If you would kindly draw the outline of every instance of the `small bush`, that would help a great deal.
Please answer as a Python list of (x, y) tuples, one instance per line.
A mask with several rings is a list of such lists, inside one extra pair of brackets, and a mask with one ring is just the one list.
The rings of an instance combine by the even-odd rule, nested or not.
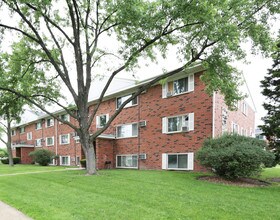
[(80, 161), (81, 167), (86, 168), (86, 159), (81, 159)]
[(18, 157), (14, 157), (13, 160), (14, 165), (15, 164), (19, 164), (21, 161), (22, 160)]
[(53, 159), (55, 155), (53, 152), (45, 149), (38, 149), (29, 153), (29, 156), (31, 156), (34, 162), (37, 163), (42, 166), (46, 166), (50, 163), (51, 159)]
[(202, 165), (212, 169), (214, 173), (222, 177), (229, 179), (235, 179), (241, 177), (247, 177), (259, 174), (262, 168), (262, 166), (271, 167), (274, 159), (274, 155), (272, 153), (265, 150), (266, 146), (265, 142), (257, 139), (238, 135), (236, 134), (227, 134), (218, 138), (212, 139), (207, 139), (204, 143), (202, 147), (197, 153), (197, 158)]
[(5, 159), (1, 159), (1, 162), (4, 164), (9, 164), (9, 159), (7, 158)]
[[(19, 164), (20, 162), (20, 158), (18, 157), (14, 157), (13, 160), (13, 164)], [(4, 164), (9, 164), (9, 159), (7, 158), (3, 159), (0, 161)]]
[(0, 158), (4, 158), (8, 157), (8, 153), (7, 153), (6, 149), (0, 149)]

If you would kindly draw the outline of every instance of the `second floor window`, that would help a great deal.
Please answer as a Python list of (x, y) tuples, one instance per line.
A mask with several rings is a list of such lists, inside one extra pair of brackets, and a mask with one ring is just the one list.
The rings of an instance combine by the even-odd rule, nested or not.
[(32, 132), (28, 132), (27, 135), (27, 140), (32, 140)]
[(42, 123), (41, 122), (37, 122), (35, 125), (35, 129), (38, 130), (42, 128)]
[(116, 133), (117, 138), (133, 137), (137, 137), (138, 135), (138, 124), (136, 123), (132, 123), (134, 124), (129, 124), (121, 125), (117, 126), (116, 131), (117, 135)]
[(21, 134), (25, 132), (25, 127), (20, 127), (20, 132)]
[(41, 147), (42, 145), (42, 139), (36, 139), (35, 142), (35, 146), (37, 147)]
[(47, 137), (46, 140), (46, 144), (47, 146), (51, 146), (54, 145), (54, 137)]
[(188, 114), (176, 116), (164, 117), (162, 120), (162, 125), (163, 133), (169, 133), (184, 132), (194, 130), (194, 113), (190, 113)]
[(60, 135), (60, 144), (69, 144), (70, 142), (70, 135), (68, 134), (63, 134), (65, 135)]
[(103, 114), (105, 115), (100, 115), (96, 117), (96, 127), (99, 128), (103, 128), (105, 126), (109, 119), (109, 114)]
[[(128, 99), (134, 94), (129, 94), (131, 95), (124, 96), (117, 98), (116, 103), (117, 107), (115, 108), (117, 109)], [(130, 102), (125, 105), (125, 107), (128, 107), (133, 106), (138, 104), (138, 99), (136, 96), (135, 98), (130, 101)]]

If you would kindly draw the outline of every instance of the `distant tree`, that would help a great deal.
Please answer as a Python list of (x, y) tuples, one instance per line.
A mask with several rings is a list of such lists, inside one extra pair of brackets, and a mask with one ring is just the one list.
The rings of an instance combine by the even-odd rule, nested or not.
[(23, 96), (31, 98), (38, 103), (45, 104), (50, 100), (44, 97), (50, 96), (55, 100), (59, 95), (59, 87), (55, 81), (47, 81), (44, 74), (43, 69), (35, 65), (40, 65), (40, 61), (37, 61), (35, 56), (37, 52), (30, 49), (24, 40), (13, 44), (11, 54), (5, 53), (0, 54), (0, 87), (10, 87), (20, 92), (21, 96), (8, 91), (0, 90), (0, 130), (7, 135), (7, 139), (0, 137), (1, 142), (6, 143), (9, 160), (9, 165), (13, 166), (13, 160), (11, 144), (11, 127), (13, 122), (20, 122), (20, 117), (24, 110), (23, 107), (26, 105), (32, 106), (32, 103), (28, 102)]
[[(13, 15), (17, 22), (12, 23), (5, 17), (5, 13), (0, 13), (0, 28), (4, 31), (10, 31), (26, 36), (33, 45), (29, 46), (42, 53), (46, 62), (50, 63), (71, 94), (77, 108), (77, 114), (73, 114), (66, 106), (59, 105), (78, 123), (66, 122), (45, 109), (41, 104), (36, 106), (58, 120), (70, 126), (78, 134), (86, 159), (88, 174), (96, 174), (96, 166), (94, 144), (97, 137), (108, 128), (111, 123), (128, 103), (144, 91), (159, 81), (175, 74), (186, 70), (200, 60), (207, 71), (201, 79), (206, 83), (209, 95), (218, 90), (225, 95), (226, 104), (230, 105), (241, 98), (237, 90), (239, 79), (236, 69), (230, 66), (229, 62), (235, 59), (243, 59), (245, 54), (241, 43), (248, 39), (252, 40), (254, 50), (259, 49), (263, 52), (270, 50), (271, 39), (269, 33), (270, 28), (267, 19), (275, 14), (279, 13), (279, 2), (275, 0), (251, 0), (214, 1), (204, 0), (197, 1), (181, 0), (155, 0), (151, 1), (143, 0), (58, 0), (36, 0), (32, 1), (20, 0), (1, 0), (0, 10), (8, 11)], [(99, 109), (105, 94), (113, 79), (121, 72), (134, 70), (139, 64), (139, 58), (148, 58), (152, 61), (156, 61), (157, 54), (167, 58), (174, 58), (168, 56), (168, 48), (173, 48), (177, 50), (178, 57), (181, 61), (180, 66), (172, 71), (168, 71), (139, 87), (132, 96), (123, 103), (112, 115), (104, 127), (90, 132), (91, 124)], [(105, 73), (109, 74), (109, 78), (102, 92), (95, 90), (99, 97), (93, 108), (88, 109), (89, 94), (94, 76)], [(20, 91), (2, 86), (1, 89), (20, 95)], [(112, 40), (112, 47), (107, 43)], [(34, 103), (33, 99), (28, 100)]]
[(274, 152), (276, 157), (275, 160), (275, 164), (280, 164), (280, 38), (279, 38), (275, 53), (273, 55), (274, 62), (271, 69), (269, 69), (267, 75), (263, 81), (261, 81), (261, 87), (263, 88), (262, 93), (267, 99), (263, 105), (268, 114), (263, 118), (264, 125), (260, 126), (264, 134), (267, 138), (269, 142), (269, 148)]

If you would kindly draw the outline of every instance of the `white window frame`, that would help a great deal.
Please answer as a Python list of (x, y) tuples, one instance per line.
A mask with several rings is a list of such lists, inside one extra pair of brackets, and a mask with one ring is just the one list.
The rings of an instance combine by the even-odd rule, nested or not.
[[(54, 118), (49, 118), (45, 120), (45, 127), (48, 128), (54, 126)], [(50, 125), (48, 125), (48, 120), (50, 120)]]
[[(162, 156), (162, 169), (167, 170), (194, 170), (194, 153), (192, 152), (188, 152), (184, 153), (163, 153)], [(168, 165), (168, 155), (186, 155), (188, 156), (187, 167), (188, 168), (169, 168)]]
[[(122, 96), (116, 98), (116, 109), (118, 109), (118, 99), (123, 98), (124, 98), (124, 101), (123, 100), (121, 104), (122, 106), (123, 102), (125, 101), (130, 98), (133, 94), (134, 93), (130, 94), (129, 94)], [(139, 96), (135, 97), (136, 99), (137, 104), (136, 102), (136, 104), (132, 104), (132, 101), (134, 100), (132, 100), (123, 107), (126, 108), (133, 107), (138, 105), (138, 97)], [(126, 97), (128, 98), (125, 98)]]
[[(167, 134), (179, 133), (193, 131), (194, 129), (194, 113), (186, 113), (186, 114), (170, 116), (162, 118), (162, 133)], [(168, 131), (168, 119), (178, 117), (182, 117), (182, 121), (183, 121), (183, 117), (186, 117), (184, 116), (188, 116), (189, 120), (188, 118), (188, 123), (187, 125), (182, 123), (181, 129), (177, 131)], [(188, 127), (188, 131), (184, 131), (183, 132), (182, 127), (186, 126)]]
[[(63, 166), (70, 166), (71, 162), (71, 160), (70, 156), (60, 156), (60, 165)], [(68, 164), (62, 164), (62, 159), (63, 157), (67, 157), (68, 159)]]
[(13, 129), (11, 131), (11, 136), (15, 136), (16, 135), (16, 131), (17, 130)]
[(234, 133), (239, 134), (239, 127), (237, 123), (233, 122), (232, 123), (232, 128), (231, 129), (232, 133)]
[(80, 165), (80, 159), (81, 161), (80, 156), (76, 156), (75, 160), (76, 159), (75, 161), (76, 165)]
[[(137, 169), (139, 165), (138, 161), (139, 159), (138, 154), (119, 154), (121, 155), (116, 155), (116, 168), (129, 169)], [(130, 167), (118, 166), (118, 157), (131, 157), (131, 160), (133, 156), (136, 156), (137, 158), (137, 166), (135, 167)]]
[[(63, 135), (59, 135), (59, 141), (60, 145), (63, 145), (70, 144), (70, 134), (61, 134)], [(66, 143), (62, 143), (62, 136), (64, 136), (67, 135), (68, 137), (68, 142)]]
[(32, 132), (27, 132), (27, 140), (32, 140)]
[[(62, 121), (62, 117), (65, 115), (66, 116), (66, 120), (63, 121), (70, 122), (70, 115), (65, 113), (66, 114), (63, 114), (59, 116)], [(59, 121), (59, 124), (63, 124), (63, 122)]]
[[(46, 146), (54, 146), (54, 136), (50, 137), (46, 137), (46, 141), (45, 139), (46, 143)], [(52, 139), (52, 144), (48, 144), (48, 139)]]
[[(35, 130), (41, 130), (42, 128), (42, 122), (36, 122), (35, 125)], [(40, 127), (37, 127), (38, 124), (40, 124)]]
[(247, 116), (248, 112), (248, 104), (244, 101), (242, 104), (242, 113)]
[(51, 163), (48, 164), (52, 166), (56, 165), (56, 160), (55, 159), (51, 159)]
[(39, 139), (35, 139), (35, 147), (42, 147), (42, 139), (41, 138)]
[(109, 114), (104, 114), (96, 116), (96, 128), (102, 128), (105, 126), (101, 126), (100, 123), (101, 122), (100, 117), (105, 116), (106, 116), (106, 124), (108, 122), (109, 118)]
[(174, 94), (174, 88), (173, 91), (173, 92), (170, 97), (172, 97), (184, 94), (189, 93), (193, 91), (194, 91), (194, 85), (195, 87), (194, 78), (194, 74), (190, 74), (186, 76), (182, 76), (174, 78), (169, 80), (165, 83), (162, 86), (162, 98), (168, 98), (166, 94), (171, 92), (168, 90), (168, 83), (173, 83), (173, 87), (174, 87), (174, 81), (177, 81), (181, 79), (188, 78), (188, 90), (184, 92), (176, 94)]
[[(138, 123), (135, 123), (136, 122), (132, 123), (118, 125), (116, 127), (116, 137), (117, 139), (132, 138), (138, 137), (139, 129)], [(133, 136), (118, 137), (118, 127), (127, 126), (129, 125), (134, 126), (132, 125), (136, 124), (137, 128), (137, 134), (135, 135), (130, 134)], [(132, 129), (134, 128), (130, 128)]]
[(25, 127), (23, 126), (24, 127), (20, 127), (20, 134), (26, 133), (25, 132)]

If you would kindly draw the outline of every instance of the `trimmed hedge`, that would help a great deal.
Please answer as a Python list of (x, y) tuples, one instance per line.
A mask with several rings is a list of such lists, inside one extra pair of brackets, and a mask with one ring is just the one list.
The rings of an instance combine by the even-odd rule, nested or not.
[(210, 168), (213, 172), (222, 177), (229, 179), (235, 179), (241, 177), (247, 177), (259, 174), (263, 167), (271, 167), (273, 163), (274, 159), (274, 155), (270, 152), (265, 150), (266, 146), (265, 142), (257, 139), (238, 135), (236, 134), (227, 134), (218, 138), (205, 140), (205, 141), (202, 147), (197, 153), (196, 157), (200, 162), (204, 166)]
[[(13, 164), (19, 164), (21, 162), (19, 157), (14, 157), (13, 160)], [(4, 164), (9, 164), (9, 159), (7, 158), (5, 159), (1, 159), (1, 162)]]
[(33, 162), (37, 163), (42, 166), (46, 166), (49, 165), (50, 161), (55, 157), (55, 154), (51, 151), (44, 149), (38, 149), (29, 153), (29, 156), (31, 156), (33, 160)]

